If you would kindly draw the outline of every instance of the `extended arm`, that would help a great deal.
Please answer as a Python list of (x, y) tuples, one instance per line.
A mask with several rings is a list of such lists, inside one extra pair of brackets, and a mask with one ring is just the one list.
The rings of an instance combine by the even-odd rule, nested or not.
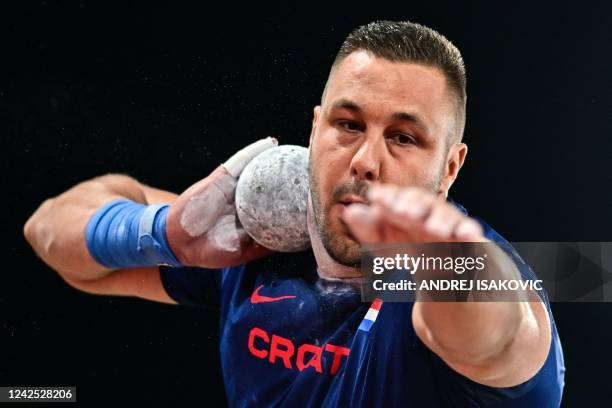
[[(544, 303), (540, 301), (452, 302), (418, 301), (414, 305), (412, 318), (415, 331), (424, 344), (437, 354), (454, 370), (479, 383), (497, 387), (507, 387), (519, 384), (534, 376), (545, 362), (551, 343), (551, 325)], [(450, 204), (428, 191), (417, 188), (405, 188), (388, 185), (372, 187), (369, 192), (370, 206), (355, 204), (345, 210), (343, 217), (357, 239), (362, 243), (451, 242), (485, 242), (481, 227)], [(519, 278), (519, 273), (514, 264), (507, 273)]]

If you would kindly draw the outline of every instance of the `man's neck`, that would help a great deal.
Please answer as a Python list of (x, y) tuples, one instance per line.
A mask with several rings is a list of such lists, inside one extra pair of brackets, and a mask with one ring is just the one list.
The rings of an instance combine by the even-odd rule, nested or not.
[(312, 249), (318, 266), (317, 270), (320, 278), (330, 280), (339, 280), (350, 283), (361, 283), (361, 272), (359, 268), (346, 266), (339, 263), (332, 258), (327, 251), (322, 243), (320, 235), (316, 226), (312, 210), (312, 202), (309, 194), (308, 200), (307, 219), (308, 229), (310, 237)]

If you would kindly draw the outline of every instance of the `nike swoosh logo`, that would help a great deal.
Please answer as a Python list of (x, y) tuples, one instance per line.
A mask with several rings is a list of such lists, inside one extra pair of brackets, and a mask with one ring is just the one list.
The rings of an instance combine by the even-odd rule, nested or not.
[(297, 296), (288, 295), (276, 297), (271, 297), (260, 295), (259, 293), (260, 289), (265, 285), (260, 285), (260, 286), (256, 288), (254, 292), (252, 294), (250, 300), (252, 304), (273, 302), (281, 300), (294, 298)]

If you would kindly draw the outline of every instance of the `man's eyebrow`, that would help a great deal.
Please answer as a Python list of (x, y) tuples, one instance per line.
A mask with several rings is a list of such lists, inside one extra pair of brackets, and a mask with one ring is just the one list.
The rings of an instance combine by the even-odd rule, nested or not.
[(332, 109), (346, 109), (352, 111), (356, 113), (360, 113), (362, 110), (356, 103), (345, 98), (341, 98), (332, 104)]
[(393, 118), (397, 120), (410, 122), (421, 128), (426, 131), (427, 131), (427, 127), (423, 121), (422, 121), (418, 115), (410, 113), (404, 112), (397, 112), (392, 115)]
[[(405, 112), (396, 112), (392, 114), (392, 118), (398, 120), (403, 121), (410, 122), (414, 124), (426, 132), (429, 131), (423, 120), (416, 114)], [(331, 109), (346, 109), (355, 113), (362, 113), (362, 108), (358, 104), (350, 100), (345, 98), (341, 98), (333, 103)]]

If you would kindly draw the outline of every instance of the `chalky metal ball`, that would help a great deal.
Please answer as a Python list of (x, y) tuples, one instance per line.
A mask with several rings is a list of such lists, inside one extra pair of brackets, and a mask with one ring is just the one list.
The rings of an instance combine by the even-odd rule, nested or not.
[(237, 183), (235, 202), (238, 217), (245, 230), (257, 243), (275, 251), (286, 252), (295, 252), (307, 249), (310, 242), (307, 227), (307, 201), (309, 188), (308, 177), (308, 148), (292, 145), (283, 145), (265, 150), (248, 163), (242, 172)]

